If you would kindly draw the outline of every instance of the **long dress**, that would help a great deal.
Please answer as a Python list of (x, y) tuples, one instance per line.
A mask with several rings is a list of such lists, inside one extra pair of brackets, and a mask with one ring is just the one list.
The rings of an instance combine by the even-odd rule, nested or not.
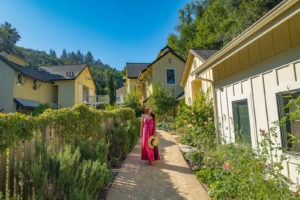
[(143, 160), (147, 160), (150, 162), (154, 161), (155, 160), (160, 160), (159, 151), (158, 153), (158, 148), (156, 147), (153, 149), (149, 148), (148, 145), (148, 139), (154, 132), (154, 121), (151, 116), (148, 120), (147, 117), (143, 117), (143, 121), (142, 138), (142, 146), (141, 159)]

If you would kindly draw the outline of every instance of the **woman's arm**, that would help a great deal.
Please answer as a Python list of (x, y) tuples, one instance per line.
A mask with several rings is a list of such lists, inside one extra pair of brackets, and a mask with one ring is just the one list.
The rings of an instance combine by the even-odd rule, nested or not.
[(140, 133), (140, 137), (142, 137), (142, 131), (143, 131), (144, 119), (143, 121), (144, 114), (141, 118), (141, 124)]

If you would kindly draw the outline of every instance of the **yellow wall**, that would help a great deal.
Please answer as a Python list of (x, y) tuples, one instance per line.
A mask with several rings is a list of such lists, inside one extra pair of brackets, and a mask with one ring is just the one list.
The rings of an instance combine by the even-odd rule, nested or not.
[(136, 91), (138, 94), (143, 95), (144, 93), (144, 87), (142, 82), (137, 79), (132, 79), (134, 78), (128, 79), (127, 77), (127, 89), (126, 87), (127, 92), (130, 92), (132, 88), (136, 87)]
[(14, 74), (14, 80), (13, 85), (14, 83), (13, 96), (14, 98), (18, 98), (28, 100), (40, 102), (42, 104), (49, 104), (54, 103), (57, 99), (57, 87), (50, 83), (47, 83), (38, 81), (37, 84), (39, 86), (36, 91), (33, 88), (33, 79), (29, 77), (25, 76), (23, 76), (23, 84), (18, 86), (17, 81), (18, 74), (16, 71)]
[[(173, 91), (176, 96), (183, 92), (183, 87), (180, 86), (180, 81), (185, 65), (186, 64), (171, 53), (168, 53), (168, 54), (158, 61), (152, 66), (152, 78), (151, 82), (159, 82), (163, 88), (170, 92), (172, 92)], [(168, 69), (175, 69), (175, 84), (169, 85), (171, 84), (167, 84), (167, 77), (166, 70)], [(170, 61), (172, 62), (170, 64), (169, 60)], [(152, 85), (148, 86), (151, 87), (151, 86)]]
[(25, 66), (26, 64), (25, 60), (22, 59), (18, 57), (11, 54), (8, 54), (7, 59), (13, 62), (22, 66)]
[(13, 94), (14, 80), (14, 70), (5, 63), (4, 62), (0, 60), (0, 110), (3, 109), (5, 113), (6, 112), (13, 112)]
[(74, 85), (75, 81), (73, 80), (66, 80), (62, 81), (58, 81), (54, 83), (58, 85), (58, 106), (61, 107), (72, 107), (75, 103), (75, 83)]
[(83, 87), (87, 87), (89, 90), (89, 96), (95, 96), (96, 94), (96, 88), (95, 84), (93, 80), (93, 78), (88, 67), (86, 67), (80, 74), (76, 79), (75, 82), (75, 97), (74, 95), (75, 99), (74, 100), (75, 104), (82, 103), (80, 98), (78, 98), (82, 95), (78, 94), (81, 92), (81, 89), (79, 85), (80, 83)]

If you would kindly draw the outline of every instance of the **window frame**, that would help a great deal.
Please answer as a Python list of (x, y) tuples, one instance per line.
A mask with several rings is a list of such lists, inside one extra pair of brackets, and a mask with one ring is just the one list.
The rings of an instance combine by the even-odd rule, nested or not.
[[(249, 127), (250, 140), (251, 140), (249, 145), (253, 148), (253, 144), (251, 130), (250, 113), (249, 109), (248, 98), (244, 98), (242, 99), (231, 101), (232, 107), (232, 117), (234, 134), (235, 142), (239, 140), (241, 140), (241, 138), (237, 138), (236, 132), (235, 128), (236, 130), (234, 119), (234, 103), (239, 103), (245, 101), (247, 102), (248, 115)], [(245, 143), (244, 140), (243, 142)]]
[[(23, 74), (19, 73), (17, 75), (17, 83), (16, 81), (17, 86), (22, 86), (24, 84), (23, 79)], [(20, 78), (19, 79), (19, 77), (20, 77)]]
[[(166, 84), (169, 85), (176, 85), (176, 69), (174, 68), (166, 68)], [(168, 70), (173, 70), (174, 72), (174, 83), (168, 83)]]
[[(288, 155), (300, 156), (300, 152), (294, 151), (293, 150), (291, 151), (286, 150), (287, 147), (285, 145), (284, 135), (284, 131), (282, 126), (280, 126), (279, 129), (280, 133), (280, 137), (281, 145), (283, 153), (290, 154)], [(278, 120), (281, 121), (282, 119), (281, 114), (281, 110), (280, 106), (279, 97), (282, 95), (288, 95), (289, 93), (296, 92), (300, 92), (300, 88), (296, 89), (294, 89), (289, 91), (279, 92), (275, 94), (276, 98), (277, 108)]]

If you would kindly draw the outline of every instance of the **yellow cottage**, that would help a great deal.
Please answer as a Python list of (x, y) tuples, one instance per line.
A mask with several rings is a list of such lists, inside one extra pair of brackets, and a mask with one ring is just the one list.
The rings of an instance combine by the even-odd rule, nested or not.
[(26, 66), (25, 61), (10, 54), (7, 54), (2, 52), (0, 56), (0, 110), (4, 112), (26, 112), (27, 110), (31, 110), (41, 104), (49, 104), (53, 107), (61, 108), (62, 107), (71, 107), (76, 104), (85, 103), (89, 105), (94, 105), (99, 103), (96, 98), (95, 91), (96, 87), (88, 65), (84, 64), (78, 65), (51, 66), (37, 67)]
[(127, 93), (132, 87), (136, 88), (137, 92), (141, 94), (142, 98), (141, 100), (145, 102), (151, 96), (152, 92), (152, 83), (159, 83), (166, 91), (171, 92), (177, 97), (181, 97), (183, 93), (183, 87), (180, 86), (180, 81), (184, 68), (185, 64), (185, 60), (179, 56), (168, 46), (161, 49), (156, 58), (152, 63), (127, 63), (126, 68), (126, 83)]

